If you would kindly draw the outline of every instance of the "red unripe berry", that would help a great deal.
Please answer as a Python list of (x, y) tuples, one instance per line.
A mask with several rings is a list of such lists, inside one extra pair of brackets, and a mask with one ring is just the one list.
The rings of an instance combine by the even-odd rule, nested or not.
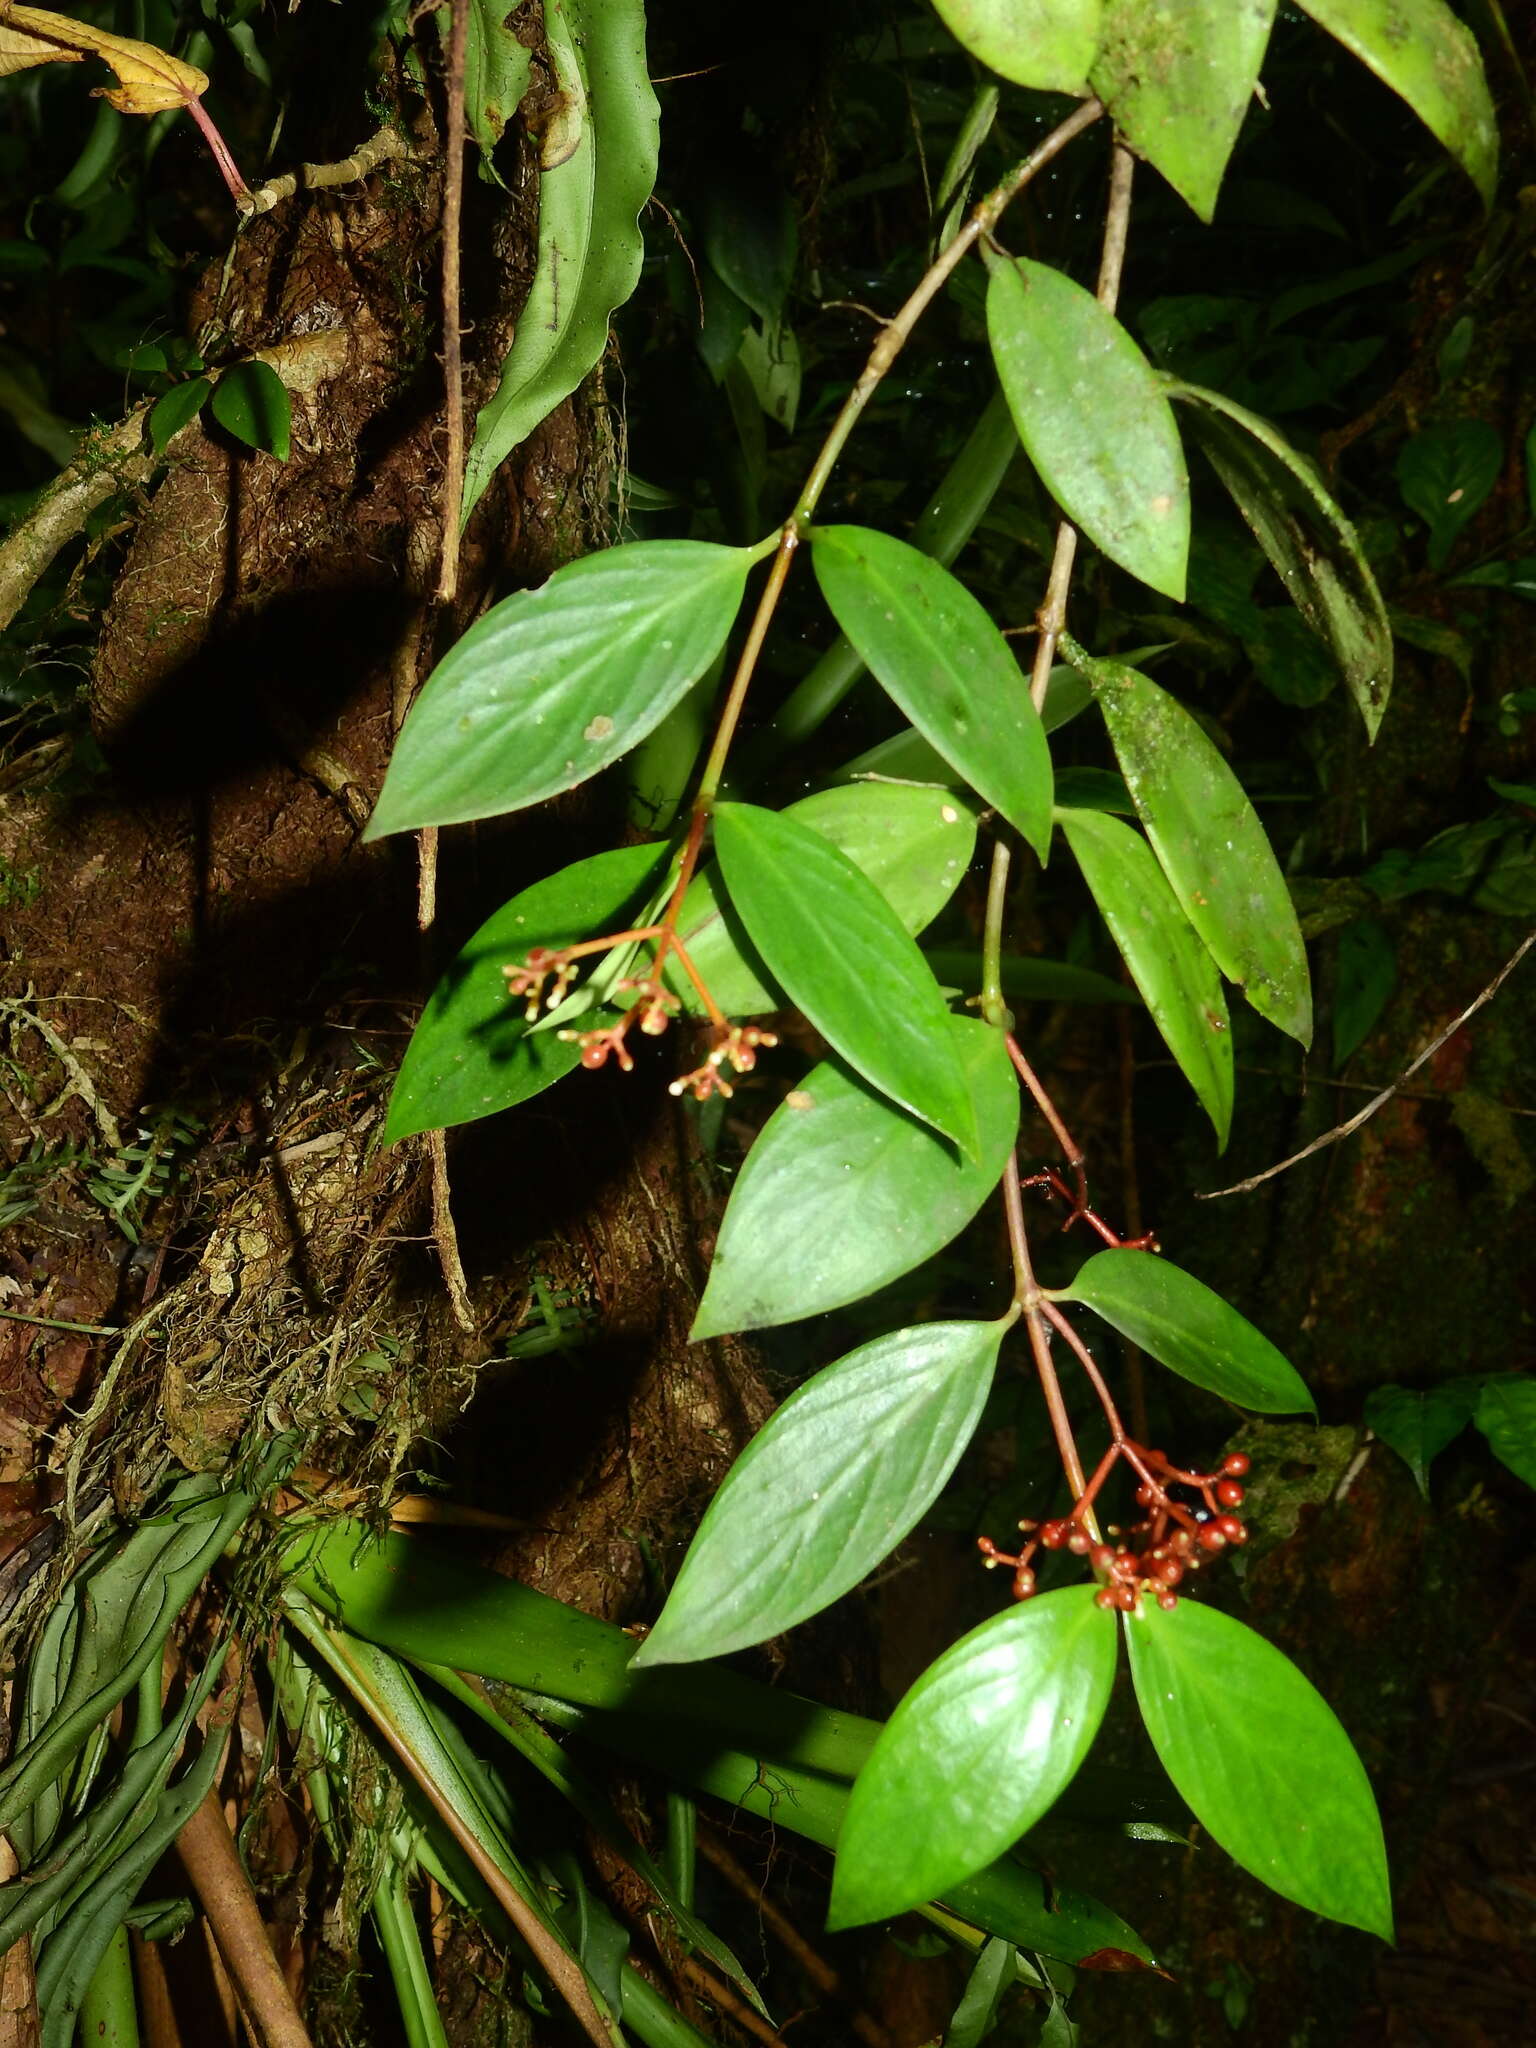
[(1111, 1569), (1115, 1561), (1116, 1553), (1109, 1544), (1099, 1544), (1091, 1551), (1090, 1562), (1096, 1571), (1103, 1572)]
[(1031, 1597), (1036, 1590), (1036, 1574), (1027, 1567), (1020, 1567), (1015, 1574), (1012, 1587), (1014, 1598), (1022, 1600)]
[(1134, 1611), (1138, 1599), (1137, 1589), (1133, 1586), (1118, 1582), (1114, 1587), (1110, 1589), (1113, 1605), (1122, 1611), (1129, 1612)]
[(1199, 1539), (1202, 1549), (1212, 1553), (1218, 1552), (1226, 1547), (1228, 1539), (1220, 1526), (1216, 1523), (1210, 1523), (1201, 1528)]
[(1099, 1590), (1095, 1597), (1095, 1604), (1102, 1609), (1111, 1610), (1116, 1606), (1115, 1589), (1104, 1587)]
[(1078, 1525), (1073, 1525), (1067, 1540), (1067, 1546), (1072, 1553), (1081, 1556), (1087, 1555), (1092, 1547), (1092, 1540), (1085, 1529)]
[(1069, 1524), (1061, 1520), (1050, 1520), (1041, 1525), (1038, 1534), (1038, 1540), (1046, 1548), (1056, 1550), (1064, 1546), (1068, 1540)]
[(1178, 1604), (1177, 1596), (1171, 1591), (1164, 1589), (1157, 1594), (1157, 1603), (1161, 1610), (1172, 1611)]
[(1155, 1562), (1152, 1574), (1167, 1587), (1178, 1585), (1185, 1573), (1185, 1567), (1175, 1558), (1167, 1557)]
[(1213, 1526), (1230, 1544), (1240, 1544), (1246, 1541), (1248, 1533), (1246, 1527), (1236, 1516), (1224, 1515), (1218, 1519)]
[(1245, 1489), (1234, 1480), (1224, 1479), (1215, 1486), (1214, 1495), (1217, 1502), (1222, 1506), (1229, 1509), (1235, 1508), (1240, 1505), (1245, 1497)]
[(1251, 1466), (1251, 1459), (1244, 1453), (1234, 1453), (1224, 1460), (1222, 1470), (1225, 1475), (1234, 1479), (1240, 1479), (1249, 1473)]
[(1144, 1506), (1150, 1505), (1153, 1501), (1155, 1496), (1152, 1487), (1142, 1483), (1136, 1490), (1134, 1497), (1137, 1505)]

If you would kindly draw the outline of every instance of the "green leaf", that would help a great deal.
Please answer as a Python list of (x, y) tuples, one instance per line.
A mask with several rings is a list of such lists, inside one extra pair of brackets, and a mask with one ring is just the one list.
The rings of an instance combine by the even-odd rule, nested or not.
[(1305, 1046), (1312, 1037), (1312, 1003), (1305, 947), (1283, 874), (1250, 799), (1206, 732), (1183, 706), (1138, 671), (1117, 662), (1084, 657), (1074, 644), (1069, 650), (1091, 681), (1134, 804), (1164, 873), (1187, 916), (1224, 975), (1241, 986), (1255, 1010)]
[(1434, 425), (1403, 443), (1396, 460), (1396, 477), (1403, 500), (1429, 527), (1429, 566), (1442, 569), (1459, 534), (1486, 502), (1497, 483), (1503, 465), (1504, 441), (1496, 428), (1481, 420), (1463, 419)]
[(1385, 927), (1376, 918), (1362, 917), (1348, 924), (1339, 936), (1332, 1022), (1333, 1067), (1342, 1068), (1374, 1030), (1394, 992), (1397, 981), (1396, 951)]
[(1429, 1498), (1428, 1472), (1433, 1461), (1466, 1426), (1478, 1405), (1478, 1387), (1465, 1381), (1455, 1381), (1422, 1392), (1394, 1385), (1375, 1388), (1368, 1397), (1363, 1410), (1363, 1423), (1406, 1462), (1425, 1500)]
[(999, 2008), (1004, 1994), (1017, 1980), (1017, 1953), (1009, 1944), (993, 1936), (985, 1942), (967, 1980), (965, 1990), (944, 2035), (944, 2048), (979, 2048), (995, 2026)]
[(626, 927), (642, 909), (658, 878), (663, 856), (655, 845), (616, 849), (577, 863), (521, 892), (493, 914), (459, 952), (430, 997), (407, 1048), (390, 1100), (383, 1141), (390, 1144), (420, 1131), (461, 1125), (514, 1105), (545, 1089), (580, 1064), (580, 1047), (561, 1041), (555, 1031), (531, 1031), (523, 1000), (509, 995), (504, 968), (521, 963), (534, 947), (556, 948)]
[(259, 452), (269, 453), (285, 463), (289, 458), (291, 446), (291, 405), (286, 386), (268, 363), (253, 359), (227, 368), (214, 385), (211, 406), (212, 415), (231, 435)]
[(1092, 1256), (1058, 1298), (1082, 1303), (1143, 1350), (1192, 1383), (1248, 1409), (1261, 1413), (1316, 1413), (1312, 1397), (1291, 1363), (1228, 1303), (1193, 1276), (1152, 1252), (1112, 1249)]
[(644, 0), (547, 0), (543, 11), (544, 51), (562, 112), (543, 133), (538, 198), (538, 255), (534, 278), (495, 392), (479, 413), (465, 467), (462, 508), (466, 520), (502, 460), (585, 380), (607, 348), (611, 313), (633, 294), (643, 258), (638, 219), (654, 188), (659, 140), (659, 108), (647, 74)]
[[(722, 1656), (781, 1634), (850, 1591), (901, 1542), (936, 1499), (970, 1441), (989, 1391), (1005, 1323), (948, 1322), (901, 1330), (866, 1344), (814, 1376), (787, 1400), (736, 1461), (705, 1515), (658, 1621), (634, 1660), (637, 1667)], [(955, 1875), (969, 1875), (989, 1854)]]
[(1498, 157), (1498, 134), (1495, 114), (1476, 41), (1443, 0), (1298, 0), (1306, 13), (1337, 39), (1407, 103), (1470, 177), (1487, 207), (1493, 203)]
[(1212, 1121), (1220, 1148), (1224, 1149), (1230, 1127), (1234, 1093), (1233, 1060), (1227, 1009), (1216, 965), (1185, 916), (1148, 845), (1135, 830), (1100, 812), (1058, 808), (1056, 815), (1102, 915), (1166, 1043)]
[(772, 180), (717, 161), (699, 193), (700, 235), (708, 264), (733, 295), (759, 316), (770, 335), (779, 325), (793, 275), (798, 239), (795, 209), (787, 189)]
[(1042, 480), (1063, 510), (1109, 557), (1152, 588), (1183, 601), (1189, 540), (1189, 487), (1178, 430), (1157, 374), (1122, 325), (1088, 291), (1055, 269), (1023, 259), (1006, 259), (988, 254), (987, 324), (994, 359), (1021, 440)]
[[(505, 182), (495, 171), (491, 158), (530, 83), (532, 53), (507, 26), (510, 11), (503, 0), (467, 0), (464, 91), (465, 118), (471, 134), (482, 151), (482, 164), (489, 177), (505, 189)], [(445, 39), (448, 33), (449, 17), (445, 13), (439, 17)]]
[(1104, 0), (932, 0), (936, 10), (958, 42), (979, 61), (1009, 81), (1040, 91), (1083, 94), (1098, 43)]
[(1222, 178), (1257, 83), (1276, 9), (1276, 0), (1108, 0), (1101, 49), (1091, 75), (1092, 89), (1104, 100), (1124, 141), (1159, 170), (1204, 221), (1211, 221)]
[(975, 1019), (950, 1018), (947, 1029), (966, 1078), (981, 1143), (980, 1159), (971, 1161), (830, 1061), (812, 1070), (769, 1120), (749, 1153), (726, 1209), (708, 1282), (692, 1331), (693, 1340), (800, 1319), (855, 1301), (913, 1269), (954, 1239), (998, 1183), (1016, 1138), (1019, 1115), (1018, 1088), (1001, 1034)]
[(864, 874), (816, 831), (784, 814), (734, 802), (715, 808), (716, 852), (732, 903), (774, 978), (838, 1054), (874, 1087), (974, 1155), (977, 1131), (966, 1081), (949, 1028), (949, 1012), (931, 970), (890, 905)]
[(1529, 1486), (1536, 1487), (1536, 1377), (1501, 1376), (1489, 1379), (1483, 1386), (1473, 1420), (1498, 1458)]
[(906, 543), (868, 528), (841, 526), (811, 529), (813, 563), (826, 602), (858, 654), (915, 728), (985, 801), (1004, 814), (1044, 861), (1051, 832), (1052, 768), (1045, 733), (1017, 660), (985, 609), (943, 565)]
[[(970, 864), (976, 840), (975, 807), (942, 789), (883, 782), (821, 791), (786, 808), (786, 814), (820, 833), (866, 874), (913, 936), (927, 926), (950, 899)], [(684, 900), (678, 928), (684, 945), (721, 1009), (729, 1016), (752, 1016), (786, 1006), (733, 909), (723, 901), (718, 867), (711, 864), (694, 879)], [(683, 969), (669, 964), (666, 979), (691, 1013), (700, 1014), (704, 1006)]]
[(1357, 536), (1311, 466), (1271, 424), (1218, 392), (1170, 379), (1170, 394), (1190, 407), (1196, 437), (1306, 621), (1331, 649), (1373, 740), (1390, 695), (1393, 659), (1392, 636), (1380, 592)]
[(195, 418), (210, 395), (213, 387), (209, 379), (200, 376), (174, 386), (155, 402), (148, 415), (147, 428), (152, 447), (157, 455), (164, 454), (173, 438)]
[(745, 577), (760, 552), (695, 541), (667, 540), (630, 544), (583, 558), (558, 571), (540, 588), (516, 593), (495, 606), (469, 629), (432, 673), (404, 726), (365, 837), (498, 815), (574, 788), (625, 754), (652, 730), (715, 658), (739, 609)]
[(1098, 1607), (1093, 1585), (1079, 1585), (1031, 1599), (981, 1625), (933, 1663), (899, 1704), (856, 1781), (839, 1840), (828, 1925), (838, 1929), (892, 1916), (941, 1893), (994, 1860), (1045, 1815), (1077, 1772), (1104, 1718), (1118, 1656), (1114, 1615)]
[(1135, 1692), (1151, 1739), (1169, 1776), (1200, 1822), (1237, 1863), (1275, 1891), (1311, 1911), (1392, 1940), (1391, 1898), (1380, 1823), (1369, 1781), (1352, 1744), (1326, 1703), (1297, 1668), (1262, 1637), (1217, 1610), (1183, 1599), (1170, 1611), (1147, 1602), (1125, 1621)]
[[(1138, 1004), (1140, 999), (1136, 991), (1094, 970), (1034, 956), (1003, 954), (1000, 964), (1003, 995), (1009, 1004), (1029, 1002)], [(980, 951), (945, 948), (924, 950), (940, 982), (963, 993), (979, 990), (983, 976)]]

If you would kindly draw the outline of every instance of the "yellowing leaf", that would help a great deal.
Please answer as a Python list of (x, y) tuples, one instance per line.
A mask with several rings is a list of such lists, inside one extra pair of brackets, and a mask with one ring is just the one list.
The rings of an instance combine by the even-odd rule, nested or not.
[(77, 62), (88, 52), (101, 58), (118, 75), (118, 88), (101, 90), (101, 96), (123, 113), (146, 115), (190, 105), (208, 89), (208, 75), (151, 44), (125, 38), (51, 11), (23, 6), (0, 6), (0, 74), (52, 59)]

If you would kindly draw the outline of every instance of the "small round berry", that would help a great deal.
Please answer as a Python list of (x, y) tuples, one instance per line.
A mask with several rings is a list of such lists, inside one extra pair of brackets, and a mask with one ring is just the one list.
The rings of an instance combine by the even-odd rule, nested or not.
[(1116, 1606), (1115, 1589), (1108, 1587), (1104, 1587), (1099, 1590), (1095, 1596), (1095, 1604), (1103, 1610), (1111, 1610)]
[(1100, 1572), (1110, 1571), (1115, 1563), (1116, 1552), (1108, 1543), (1102, 1543), (1095, 1546), (1090, 1553), (1090, 1562), (1094, 1570)]
[(1220, 1551), (1226, 1547), (1228, 1539), (1219, 1526), (1214, 1522), (1201, 1529), (1199, 1541), (1202, 1548), (1213, 1554)]
[(1036, 1574), (1027, 1567), (1020, 1567), (1015, 1573), (1012, 1590), (1015, 1598), (1021, 1600), (1030, 1598), (1036, 1590)]
[(1233, 1479), (1240, 1479), (1247, 1475), (1251, 1468), (1251, 1459), (1244, 1453), (1233, 1453), (1225, 1459), (1221, 1469), (1226, 1476)]
[(1061, 1520), (1050, 1520), (1040, 1525), (1038, 1540), (1046, 1549), (1057, 1550), (1064, 1546), (1068, 1540), (1069, 1524)]
[(1157, 1596), (1157, 1603), (1160, 1609), (1167, 1611), (1173, 1610), (1178, 1604), (1177, 1595), (1166, 1589), (1159, 1592)]
[(1230, 1514), (1220, 1517), (1213, 1526), (1229, 1544), (1241, 1544), (1247, 1540), (1248, 1532), (1246, 1526), (1236, 1517)]
[(1166, 1557), (1154, 1563), (1152, 1575), (1164, 1585), (1170, 1587), (1177, 1585), (1185, 1575), (1185, 1566), (1175, 1558)]
[(1093, 1546), (1092, 1541), (1087, 1531), (1079, 1525), (1073, 1524), (1066, 1545), (1073, 1554), (1081, 1556), (1087, 1555)]
[(1137, 1487), (1134, 1497), (1137, 1505), (1142, 1506), (1151, 1505), (1155, 1497), (1153, 1489), (1145, 1483)]
[(1138, 1593), (1136, 1586), (1123, 1583), (1117, 1583), (1111, 1590), (1112, 1604), (1121, 1611), (1128, 1612), (1134, 1611), (1137, 1605)]
[(1237, 1508), (1245, 1498), (1245, 1489), (1234, 1480), (1224, 1479), (1215, 1486), (1214, 1493), (1217, 1502), (1226, 1509)]

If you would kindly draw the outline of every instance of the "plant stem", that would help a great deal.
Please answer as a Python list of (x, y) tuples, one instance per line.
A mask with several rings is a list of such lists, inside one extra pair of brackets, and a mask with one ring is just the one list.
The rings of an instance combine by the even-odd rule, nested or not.
[(440, 603), (451, 604), (457, 592), (464, 458), (464, 431), (461, 306), (461, 235), (465, 144), (465, 81), (469, 0), (452, 0), (448, 49), (444, 195), (442, 219), (441, 302), (446, 436), (441, 509), (442, 532), (437, 596)]
[[(1022, 1196), (1016, 1156), (1011, 1154), (1004, 1172), (1003, 1189), (1010, 1244), (1015, 1272), (1014, 1306), (1022, 1310), (1033, 1355), (1063, 1468), (1075, 1502), (1081, 1498), (1086, 1488), (1085, 1474), (1050, 1351), (1050, 1341), (1045, 1322), (1046, 1303), (1033, 1272), (1024, 1219)], [(1087, 1523), (1095, 1537), (1098, 1532), (1090, 1517)]]
[(1004, 1000), (1001, 981), (1001, 954), (1002, 930), (1011, 861), (1011, 849), (1006, 841), (1000, 839), (994, 843), (983, 934), (981, 1013), (987, 1023), (1006, 1033), (1011, 1033), (1014, 1019)]

